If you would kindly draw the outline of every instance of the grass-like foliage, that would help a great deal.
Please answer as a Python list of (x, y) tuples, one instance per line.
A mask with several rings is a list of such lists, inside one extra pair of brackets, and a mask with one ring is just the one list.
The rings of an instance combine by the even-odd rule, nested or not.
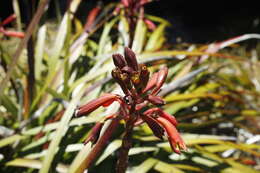
[[(260, 111), (260, 53), (259, 34), (247, 34), (215, 43), (204, 45), (181, 43), (173, 45), (167, 43), (167, 34), (165, 29), (172, 25), (164, 19), (145, 13), (145, 4), (151, 2), (147, 0), (124, 0), (104, 6), (99, 4), (89, 12), (85, 21), (77, 18), (81, 6), (88, 5), (88, 1), (68, 0), (65, 12), (60, 14), (58, 1), (54, 3), (57, 7), (57, 18), (50, 20), (48, 14), (49, 0), (42, 0), (37, 3), (28, 4), (29, 20), (22, 23), (19, 2), (13, 0), (14, 13), (9, 18), (0, 20), (0, 172), (38, 172), (42, 173), (57, 172), (82, 172), (86, 169), (90, 172), (128, 172), (161, 172), (190, 173), (194, 172), (255, 173), (259, 171), (260, 159), (259, 133)], [(252, 44), (251, 39), (257, 41)], [(175, 125), (180, 133), (176, 132)]]

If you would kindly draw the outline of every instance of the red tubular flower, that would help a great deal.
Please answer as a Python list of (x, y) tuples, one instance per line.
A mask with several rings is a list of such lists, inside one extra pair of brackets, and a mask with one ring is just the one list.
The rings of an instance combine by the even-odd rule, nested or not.
[(160, 89), (164, 83), (168, 74), (168, 69), (167, 67), (163, 67), (158, 73), (158, 77), (156, 82), (156, 86), (152, 92), (152, 94), (156, 94)]
[(120, 103), (120, 97), (118, 95), (112, 94), (106, 94), (101, 97), (93, 100), (86, 104), (78, 108), (78, 110), (76, 112), (75, 116), (77, 117), (90, 113), (96, 109), (101, 106), (105, 106), (104, 107), (108, 106), (114, 102), (115, 101), (119, 101)]
[(154, 88), (156, 85), (157, 80), (158, 76), (158, 72), (157, 72), (155, 73), (154, 73), (148, 82), (146, 86), (143, 90), (142, 92), (145, 93), (150, 90)]
[(171, 115), (161, 109), (156, 107), (157, 108), (153, 108), (149, 109), (142, 114), (148, 115), (152, 115), (154, 113), (158, 116), (160, 116), (166, 119), (170, 122), (175, 126), (179, 125), (178, 124), (178, 123), (174, 116)]
[(181, 152), (180, 150), (186, 150), (187, 148), (184, 142), (179, 133), (175, 127), (171, 122), (166, 119), (162, 117), (155, 118), (164, 128), (165, 129), (168, 136), (169, 142), (173, 151), (178, 154), (182, 153)]

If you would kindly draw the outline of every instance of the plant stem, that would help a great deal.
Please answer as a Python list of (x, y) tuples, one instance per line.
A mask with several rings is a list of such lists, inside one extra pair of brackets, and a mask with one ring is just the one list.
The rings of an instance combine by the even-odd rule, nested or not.
[(132, 114), (126, 124), (126, 127), (125, 134), (122, 141), (122, 145), (120, 149), (119, 158), (117, 162), (116, 171), (118, 173), (125, 173), (126, 169), (127, 169), (128, 161), (128, 153), (132, 145), (132, 135), (134, 124), (137, 118), (136, 119), (136, 115)]

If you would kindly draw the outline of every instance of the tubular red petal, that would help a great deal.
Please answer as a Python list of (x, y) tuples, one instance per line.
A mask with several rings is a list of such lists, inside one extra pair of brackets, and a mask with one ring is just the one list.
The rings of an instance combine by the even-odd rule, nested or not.
[(154, 73), (148, 82), (146, 86), (143, 90), (142, 92), (144, 93), (150, 90), (156, 86), (156, 84), (158, 76), (158, 72)]
[(154, 94), (158, 92), (164, 83), (168, 74), (168, 68), (166, 67), (162, 68), (158, 73), (158, 77), (156, 82), (156, 86), (152, 92), (152, 94)]
[(166, 132), (168, 136), (169, 142), (173, 151), (179, 154), (180, 153), (180, 149), (186, 150), (186, 146), (179, 133), (175, 127), (171, 122), (166, 119), (162, 117), (158, 117), (156, 120), (163, 126), (166, 131)]
[(173, 116), (159, 108), (155, 107), (157, 108), (152, 108), (145, 111), (143, 114), (148, 115), (152, 114), (153, 113), (157, 113), (157, 115), (162, 117), (166, 119), (170, 122), (175, 126), (179, 125), (178, 124), (178, 123), (174, 116)]
[(104, 95), (99, 98), (95, 99), (84, 105), (78, 108), (78, 111), (76, 113), (76, 117), (77, 117), (90, 113), (96, 109), (101, 106), (107, 106), (111, 104), (115, 101), (119, 101), (120, 103), (120, 99), (117, 95), (113, 94), (106, 94)]
[(179, 125), (178, 124), (177, 119), (176, 121), (175, 117), (164, 111), (160, 109), (161, 114), (159, 115), (166, 119), (170, 122), (175, 126)]

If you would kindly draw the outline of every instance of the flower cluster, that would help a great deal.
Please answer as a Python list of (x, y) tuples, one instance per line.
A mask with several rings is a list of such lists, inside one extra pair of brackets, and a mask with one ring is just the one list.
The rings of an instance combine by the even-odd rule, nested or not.
[(174, 117), (161, 109), (160, 107), (151, 107), (151, 105), (157, 106), (161, 106), (165, 104), (164, 100), (159, 96), (157, 96), (166, 79), (168, 72), (168, 68), (164, 67), (150, 77), (150, 73), (146, 65), (142, 64), (138, 64), (135, 53), (130, 49), (126, 47), (124, 51), (124, 57), (120, 54), (113, 54), (113, 60), (116, 68), (112, 70), (112, 76), (122, 89), (125, 95), (124, 97), (116, 94), (106, 94), (78, 108), (75, 116), (81, 116), (89, 113), (101, 106), (108, 106), (116, 100), (120, 105), (120, 111), (104, 118), (104, 121), (97, 123), (93, 128), (85, 143), (91, 141), (95, 143), (98, 140), (100, 131), (105, 120), (114, 118), (119, 116), (127, 122), (131, 120), (134, 126), (146, 123), (157, 137), (161, 139), (166, 135), (173, 151), (179, 154), (182, 149), (185, 150), (186, 148), (185, 144), (177, 130), (176, 127), (178, 123)]
[(137, 16), (142, 19), (148, 28), (148, 29), (153, 30), (155, 30), (156, 26), (153, 22), (144, 16), (144, 5), (145, 5), (151, 2), (153, 0), (121, 0), (121, 2), (115, 9), (114, 14), (118, 14), (121, 8), (122, 9), (123, 9), (125, 17), (126, 17), (130, 25), (130, 27), (132, 27), (136, 24), (137, 20)]

